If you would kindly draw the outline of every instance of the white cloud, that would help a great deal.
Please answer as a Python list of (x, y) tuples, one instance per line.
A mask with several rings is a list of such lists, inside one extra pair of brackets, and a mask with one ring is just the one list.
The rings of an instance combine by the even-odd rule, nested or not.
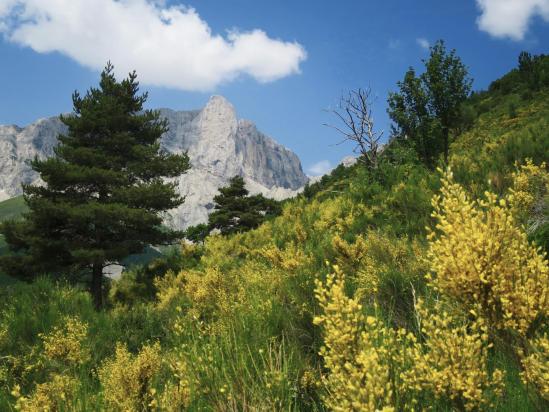
[(487, 32), (494, 37), (502, 38), (507, 37), (517, 41), (522, 40), (526, 34), (529, 24), (534, 16), (539, 15), (547, 22), (549, 22), (549, 0), (476, 0), (482, 14), (478, 17), (477, 22), (479, 29)]
[(322, 160), (314, 164), (310, 167), (308, 168), (308, 172), (312, 174), (314, 176), (318, 176), (323, 175), (329, 172), (333, 169), (333, 167), (330, 162), (330, 161), (326, 160)]
[(178, 6), (169, 6), (162, 0), (0, 0), (0, 32), (8, 41), (28, 47), (40, 53), (59, 52), (68, 56), (84, 66), (94, 69), (102, 69), (108, 60), (112, 61), (118, 73), (124, 74), (135, 69), (142, 83), (188, 90), (209, 91), (221, 83), (230, 81), (241, 75), (248, 75), (260, 82), (269, 82), (300, 72), (300, 63), (306, 59), (306, 51), (300, 44), (271, 38), (263, 31), (258, 29), (244, 32), (232, 30), (225, 36), (213, 33), (208, 25), (193, 8)]
[(417, 38), (416, 41), (419, 46), (425, 50), (429, 50), (430, 46), (430, 44), (428, 40), (424, 38)]

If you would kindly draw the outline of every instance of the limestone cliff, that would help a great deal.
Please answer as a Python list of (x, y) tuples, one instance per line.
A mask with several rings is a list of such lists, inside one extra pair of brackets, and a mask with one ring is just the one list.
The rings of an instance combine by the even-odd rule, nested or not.
[[(212, 200), (218, 188), (226, 184), (233, 175), (240, 175), (245, 178), (249, 190), (253, 193), (261, 193), (274, 198), (281, 199), (294, 195), (308, 180), (302, 170), (300, 162), (296, 155), (259, 131), (252, 122), (238, 119), (234, 107), (222, 96), (212, 96), (203, 109), (192, 111), (176, 111), (168, 109), (160, 109), (161, 116), (168, 120), (170, 130), (161, 138), (161, 145), (164, 150), (175, 153), (187, 151), (193, 167), (187, 173), (176, 179), (178, 190), (186, 199), (184, 205), (166, 215), (166, 221), (174, 227), (182, 228), (206, 221), (208, 212), (213, 207)], [(20, 195), (22, 183), (40, 183), (38, 175), (30, 168), (28, 161), (37, 156), (41, 158), (52, 156), (58, 134), (66, 132), (66, 128), (57, 117), (39, 120), (24, 128), (13, 126), (0, 126), (0, 200)]]

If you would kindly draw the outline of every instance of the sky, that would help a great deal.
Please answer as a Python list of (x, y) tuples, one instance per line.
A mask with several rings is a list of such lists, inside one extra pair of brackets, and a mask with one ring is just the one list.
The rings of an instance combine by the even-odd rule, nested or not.
[(97, 84), (100, 71), (110, 59), (118, 78), (135, 69), (143, 91), (149, 91), (148, 108), (168, 107), (177, 110), (200, 109), (213, 94), (224, 95), (235, 107), (239, 117), (252, 120), (259, 129), (300, 156), (305, 173), (315, 175), (325, 173), (353, 151), (350, 144), (338, 145), (342, 136), (324, 124), (338, 124), (330, 110), (336, 107), (341, 96), (352, 89), (370, 87), (374, 96), (373, 113), (376, 129), (387, 136), (390, 127), (386, 99), (410, 65), (421, 71), (423, 59), (428, 58), (429, 48), (437, 39), (444, 39), (448, 48), (455, 49), (468, 68), (476, 90), (483, 89), (492, 81), (516, 66), (518, 55), (523, 49), (533, 54), (549, 53), (549, 0), (337, 0), (186, 0), (0, 0), (0, 124), (26, 125), (40, 118), (70, 112), (72, 108), (71, 94), (75, 90), (82, 92)]

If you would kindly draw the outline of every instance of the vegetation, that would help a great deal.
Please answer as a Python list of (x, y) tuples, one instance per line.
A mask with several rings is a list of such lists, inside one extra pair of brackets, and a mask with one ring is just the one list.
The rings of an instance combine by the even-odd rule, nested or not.
[(416, 78), (414, 69), (410, 67), (402, 82), (397, 82), (401, 92), (389, 94), (389, 114), (396, 126), (394, 132), (396, 138), (409, 139), (424, 162), (431, 167), (435, 165), (439, 156), (442, 152), (447, 164), (449, 155), (450, 132), (459, 127), (463, 117), (462, 112), (462, 106), (470, 92), (472, 81), (468, 76), (467, 70), (454, 50), (447, 52), (443, 41), (439, 40), (435, 45), (430, 48), (430, 57), (425, 62), (425, 72)]
[[(24, 200), (22, 196), (19, 196), (0, 202), (0, 223), (6, 220), (16, 219), (21, 216), (22, 213), (26, 211), (26, 205)], [(5, 241), (4, 237), (0, 232), (0, 256), (4, 255), (9, 253), (9, 248)], [(13, 283), (15, 279), (5, 274), (0, 270), (0, 286), (7, 284)]]
[[(472, 117), (471, 124), (450, 142), (448, 168), (433, 170), (407, 142), (395, 139), (383, 149), (376, 168), (340, 167), (283, 206), (281, 214), (246, 232), (207, 236), (202, 244), (182, 244), (178, 252), (123, 276), (111, 289), (108, 310), (95, 311), (89, 295), (75, 286), (44, 277), (0, 289), (0, 409), (41, 410), (211, 410), (390, 411), (431, 409), (437, 411), (462, 410), (535, 411), (548, 409), (549, 309), (547, 242), (549, 175), (546, 164), (549, 109), (549, 87), (543, 86), (522, 95), (522, 79), (518, 86), (476, 93), (464, 103)], [(512, 84), (517, 70), (497, 81)], [(508, 102), (515, 101), (515, 116), (509, 116)], [(547, 58), (535, 59), (535, 64), (546, 65)]]
[(16, 219), (21, 217), (22, 213), (26, 212), (27, 210), (26, 204), (24, 198), (21, 196), (16, 196), (18, 197), (11, 198), (4, 201), (0, 202), (0, 222)]
[(148, 245), (168, 242), (178, 237), (178, 233), (161, 227), (162, 219), (159, 213), (182, 204), (182, 199), (176, 195), (173, 184), (165, 183), (161, 178), (181, 175), (189, 166), (187, 157), (160, 152), (159, 138), (167, 129), (167, 122), (159, 119), (159, 113), (142, 110), (148, 95), (138, 96), (138, 85), (135, 72), (121, 82), (117, 82), (113, 73), (113, 66), (109, 63), (102, 73), (99, 88), (91, 88), (83, 99), (76, 91), (73, 96), (74, 114), (60, 118), (69, 127), (68, 135), (59, 137), (60, 144), (55, 148), (56, 156), (45, 160), (34, 159), (31, 166), (45, 182), (46, 186), (23, 185), (25, 202), (29, 208), (23, 220), (3, 222), (1, 230), (13, 254), (0, 259), (0, 264), (7, 273), (24, 278), (61, 271), (70, 273), (91, 272), (91, 292), (97, 307), (102, 307), (103, 285), (103, 269), (133, 253), (140, 253)]
[(245, 187), (244, 179), (240, 176), (234, 176), (230, 181), (228, 186), (219, 189), (219, 194), (214, 197), (214, 211), (209, 215), (207, 224), (201, 224), (191, 227), (186, 230), (186, 238), (195, 242), (201, 242), (212, 230), (216, 230), (225, 235), (241, 232), (256, 228), (267, 219), (280, 214), (280, 206), (278, 202), (274, 200), (266, 198), (261, 194), (250, 196), (248, 191)]

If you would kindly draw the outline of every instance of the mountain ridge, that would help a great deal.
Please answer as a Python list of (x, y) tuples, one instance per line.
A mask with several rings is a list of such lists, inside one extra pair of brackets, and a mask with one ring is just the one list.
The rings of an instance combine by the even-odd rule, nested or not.
[[(252, 121), (238, 118), (234, 106), (222, 96), (213, 95), (202, 109), (181, 111), (165, 108), (158, 109), (162, 117), (168, 120), (169, 130), (161, 139), (161, 148), (172, 153), (188, 153), (192, 167), (186, 174), (174, 179), (178, 193), (185, 197), (185, 203), (165, 216), (166, 222), (173, 227), (182, 228), (206, 221), (214, 197), (219, 187), (224, 186), (233, 175), (243, 176), (251, 193), (260, 193), (279, 200), (295, 195), (308, 181), (297, 155), (260, 131)], [(68, 131), (58, 116), (39, 119), (24, 127), (13, 125), (0, 125), (0, 201), (22, 194), (21, 184), (40, 184), (39, 176), (30, 168), (28, 161), (36, 156), (43, 158), (53, 156), (53, 150), (57, 143), (57, 136)]]

